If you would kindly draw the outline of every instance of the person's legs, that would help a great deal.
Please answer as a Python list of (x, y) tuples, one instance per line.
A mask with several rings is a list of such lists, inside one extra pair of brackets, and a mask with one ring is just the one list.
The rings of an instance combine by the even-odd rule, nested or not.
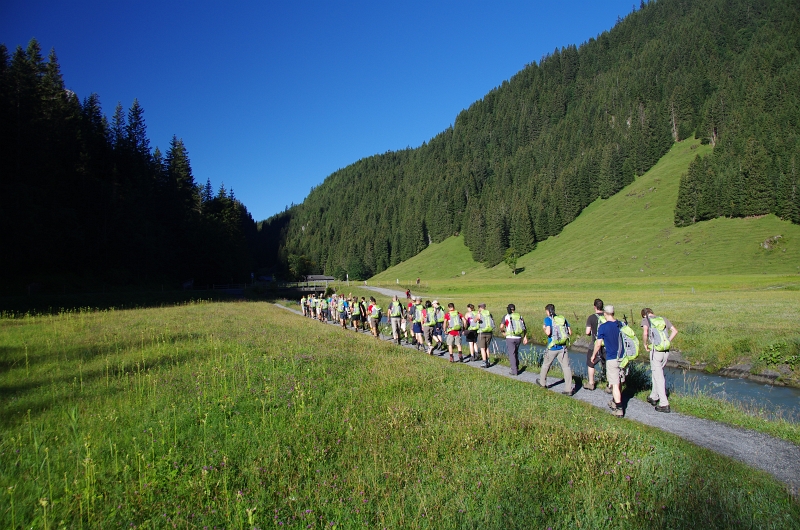
[(611, 386), (612, 392), (612, 401), (608, 404), (614, 414), (618, 416), (623, 416), (620, 380), (620, 376), (619, 361), (615, 359), (613, 360), (608, 360), (606, 364), (608, 370), (607, 375), (608, 381)]
[(652, 374), (652, 389), (650, 397), (653, 401), (657, 400), (659, 406), (664, 407), (670, 405), (666, 393), (666, 387), (663, 369), (668, 359), (668, 352), (651, 351), (650, 358), (650, 363)]
[(567, 348), (563, 348), (557, 355), (558, 360), (564, 374), (565, 388), (563, 392), (570, 393), (571, 395), (573, 388), (572, 373), (569, 361), (568, 353)]
[(506, 340), (506, 347), (507, 353), (509, 360), (510, 366), (510, 370), (512, 375), (518, 375), (518, 352), (520, 344), (520, 339), (507, 337)]
[(551, 365), (556, 356), (556, 351), (551, 350), (547, 349), (544, 354), (543, 360), (540, 372), (539, 384), (544, 387), (548, 386), (547, 385), (546, 378)]

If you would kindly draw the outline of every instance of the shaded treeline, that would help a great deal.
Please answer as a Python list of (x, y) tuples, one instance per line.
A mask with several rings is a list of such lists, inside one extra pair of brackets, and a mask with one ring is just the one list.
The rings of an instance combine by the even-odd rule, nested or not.
[[(300, 204), (264, 222), (282, 239), (272, 247), (285, 263), (301, 263), (335, 275), (368, 276), (413, 256), (429, 245), (461, 231), (475, 259), (492, 266), (500, 262), (508, 251), (521, 255), (533, 249), (536, 242), (556, 234), (596, 198), (607, 198), (650, 168), (675, 142), (694, 136), (716, 144), (707, 177), (719, 192), (720, 202), (705, 217), (775, 212), (797, 222), (795, 155), (797, 148), (800, 25), (797, 2), (786, 0), (663, 0), (645, 3), (606, 32), (578, 46), (567, 46), (530, 65), (457, 116), (455, 124), (420, 147), (365, 158), (331, 175)], [(693, 199), (682, 192), (675, 223), (682, 224), (682, 212)], [(733, 187), (740, 190), (735, 197), (727, 195)]]
[(204, 188), (195, 184), (186, 145), (174, 136), (165, 154), (151, 147), (146, 132), (143, 107), (135, 100), (127, 112), (118, 104), (110, 121), (103, 115), (98, 95), (92, 94), (80, 101), (78, 96), (65, 88), (54, 50), (45, 61), (38, 43), (33, 39), (25, 49), (19, 47), (11, 54), (0, 44), (0, 171), (3, 191), (0, 195), (0, 236), (2, 243), (1, 269), (6, 285), (36, 283), (46, 289), (49, 283), (66, 283), (85, 288), (111, 284), (153, 285), (159, 283), (173, 284), (191, 279), (198, 283), (243, 281), (255, 267), (257, 229), (247, 209), (223, 186), (213, 191), (209, 181)]

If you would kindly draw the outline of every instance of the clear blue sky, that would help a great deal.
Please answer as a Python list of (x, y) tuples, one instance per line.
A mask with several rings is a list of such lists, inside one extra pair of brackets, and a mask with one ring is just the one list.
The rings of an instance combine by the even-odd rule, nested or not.
[(558, 47), (581, 43), (609, 28), (633, 9), (633, 0), (577, 0), (572, 2), (496, 1), (315, 2), (303, 1), (230, 2), (190, 1), (4, 1), (0, 2), (0, 40), (11, 50), (36, 36), (45, 52), (55, 47), (67, 86), (82, 99), (96, 91), (109, 118), (118, 101), (127, 109), (136, 97), (143, 107), (151, 145), (165, 150), (173, 134), (185, 140), (197, 183), (204, 184), (209, 177), (215, 190), (224, 182), (248, 208), (256, 220), (265, 219), (293, 202), (298, 203), (329, 174), (363, 157), (422, 144), (452, 124), (457, 114), (527, 65)]

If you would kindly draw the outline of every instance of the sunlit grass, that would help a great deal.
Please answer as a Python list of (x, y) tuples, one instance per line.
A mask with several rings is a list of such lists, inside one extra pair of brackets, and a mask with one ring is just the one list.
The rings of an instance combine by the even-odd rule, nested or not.
[(5, 528), (124, 528), (409, 527), (415, 528), (608, 527), (643, 528), (674, 526), (792, 528), (800, 518), (799, 506), (768, 476), (654, 429), (619, 420), (589, 406), (535, 387), (438, 360), (330, 326), (322, 326), (264, 303), (203, 303), (172, 308), (79, 313), (0, 320), (2, 415), (0, 419), (0, 489), (3, 493), (2, 518)]

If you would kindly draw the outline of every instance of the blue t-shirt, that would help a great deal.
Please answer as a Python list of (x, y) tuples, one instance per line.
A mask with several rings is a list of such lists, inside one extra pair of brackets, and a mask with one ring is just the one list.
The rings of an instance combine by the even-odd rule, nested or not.
[[(547, 349), (552, 349), (559, 350), (564, 348), (564, 345), (552, 345), (552, 320), (549, 316), (544, 318), (544, 326), (551, 328), (551, 332), (548, 336), (547, 343)], [(565, 320), (565, 325), (568, 329), (570, 327), (569, 323)]]
[(597, 339), (602, 339), (604, 342), (607, 360), (616, 360), (620, 346), (619, 343), (620, 330), (623, 325), (623, 323), (617, 320), (604, 323), (598, 328)]

